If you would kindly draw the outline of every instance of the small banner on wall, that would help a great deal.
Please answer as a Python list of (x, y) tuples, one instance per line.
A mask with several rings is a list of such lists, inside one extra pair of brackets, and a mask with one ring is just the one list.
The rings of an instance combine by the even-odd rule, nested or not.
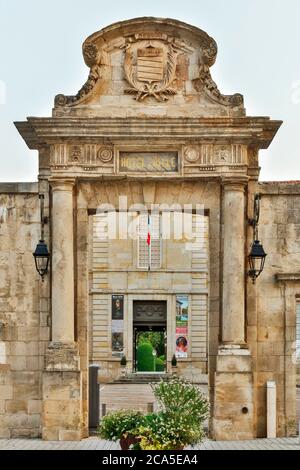
[(188, 342), (188, 306), (189, 308), (188, 296), (181, 295), (177, 295), (176, 298), (176, 344), (175, 353), (177, 358), (186, 358), (188, 355), (188, 349), (189, 345)]
[(112, 353), (122, 353), (124, 346), (123, 336), (124, 328), (124, 295), (112, 295), (112, 319), (111, 323), (112, 345)]

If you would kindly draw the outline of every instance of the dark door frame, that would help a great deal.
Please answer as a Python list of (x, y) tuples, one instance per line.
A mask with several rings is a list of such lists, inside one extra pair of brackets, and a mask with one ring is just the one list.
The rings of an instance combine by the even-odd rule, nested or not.
[[(154, 326), (146, 325), (134, 324), (133, 327), (133, 372), (137, 374), (137, 361), (136, 357), (137, 345), (137, 333), (143, 331), (147, 332), (148, 331), (160, 331), (164, 333), (164, 348), (166, 360), (165, 363), (165, 369), (164, 373), (166, 372), (167, 368), (167, 340), (166, 342), (167, 334), (167, 328), (166, 321), (164, 324), (158, 325), (152, 325)], [(143, 372), (139, 372), (140, 375)], [(147, 373), (146, 370), (145, 373)]]
[[(146, 300), (133, 300), (133, 345), (132, 343), (133, 351), (133, 372), (136, 373), (137, 372), (136, 355), (136, 349), (137, 331), (164, 331), (165, 347), (165, 355), (166, 359), (165, 372), (167, 368), (167, 340), (166, 342), (167, 334), (167, 302), (165, 299), (164, 301), (158, 300), (159, 301), (144, 299)], [(138, 311), (138, 307), (142, 307), (142, 312)], [(147, 313), (147, 309), (149, 309), (148, 315)], [(161, 311), (163, 306), (163, 312)]]

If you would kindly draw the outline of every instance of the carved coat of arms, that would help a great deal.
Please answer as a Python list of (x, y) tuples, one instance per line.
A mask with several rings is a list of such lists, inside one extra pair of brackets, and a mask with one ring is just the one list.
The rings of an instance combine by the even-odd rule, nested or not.
[(124, 69), (125, 77), (130, 86), (124, 92), (135, 95), (136, 101), (141, 101), (147, 97), (153, 97), (159, 101), (167, 101), (171, 95), (175, 95), (177, 91), (172, 85), (176, 77), (176, 72), (177, 56), (179, 52), (178, 48), (172, 43), (166, 43), (156, 40), (154, 41), (139, 41), (135, 43), (128, 44), (125, 52)]

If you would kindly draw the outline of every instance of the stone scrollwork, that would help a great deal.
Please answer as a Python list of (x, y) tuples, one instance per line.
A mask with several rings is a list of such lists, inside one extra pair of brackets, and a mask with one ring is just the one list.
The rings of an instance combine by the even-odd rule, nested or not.
[(235, 107), (243, 105), (243, 97), (241, 94), (227, 95), (223, 95), (219, 90), (216, 83), (213, 80), (210, 73), (209, 65), (204, 63), (200, 65), (199, 72), (199, 77), (193, 81), (195, 89), (199, 92), (204, 92), (214, 101), (220, 104), (227, 106)]
[(103, 163), (110, 163), (113, 159), (113, 147), (105, 146), (104, 147), (100, 147), (97, 153), (97, 159), (101, 161)]
[(217, 54), (217, 45), (213, 38), (209, 38), (208, 42), (203, 40), (203, 43), (201, 48), (202, 52), (203, 62), (204, 63), (208, 66), (212, 66), (215, 62)]
[[(243, 96), (239, 94), (229, 95), (223, 95), (219, 90), (210, 73), (210, 68), (215, 62), (217, 55), (217, 43), (203, 31), (197, 29), (190, 31), (198, 35), (192, 41), (185, 34), (183, 38), (178, 30), (160, 30), (160, 27), (154, 28), (152, 22), (156, 23), (155, 19), (145, 20), (145, 29), (141, 29), (141, 25), (137, 23), (137, 31), (133, 33), (133, 27), (128, 30), (120, 28), (117, 38), (111, 39), (108, 31), (103, 31), (96, 33), (88, 38), (83, 45), (83, 54), (85, 63), (90, 69), (87, 81), (75, 96), (71, 96), (60, 94), (55, 97), (55, 108), (65, 108), (87, 103), (96, 97), (97, 92), (103, 92), (106, 82), (113, 80), (112, 67), (121, 67), (121, 62), (116, 66), (111, 64), (111, 53), (124, 50), (123, 71), (117, 70), (118, 81), (125, 79), (129, 86), (124, 90), (126, 94), (132, 95), (136, 101), (141, 102), (149, 98), (165, 103), (173, 96), (182, 93), (184, 81), (191, 80), (197, 92), (206, 96), (209, 100), (224, 106), (234, 108), (243, 108)], [(187, 54), (186, 61), (188, 64), (190, 55), (194, 55), (189, 68), (182, 67), (180, 54)], [(181, 29), (183, 24), (167, 20), (173, 26), (178, 25)], [(146, 27), (150, 21), (150, 29)]]
[(98, 81), (101, 77), (101, 68), (100, 64), (101, 60), (101, 54), (99, 50), (95, 44), (89, 43), (85, 43), (83, 46), (83, 53), (85, 62), (90, 68), (89, 76), (86, 82), (78, 92), (75, 96), (68, 96), (60, 94), (55, 97), (55, 107), (73, 106), (84, 102), (89, 96), (93, 90)]
[(100, 56), (101, 58), (100, 52), (95, 44), (91, 43), (85, 43), (83, 46), (83, 54), (86, 65), (91, 68), (92, 67), (100, 63)]

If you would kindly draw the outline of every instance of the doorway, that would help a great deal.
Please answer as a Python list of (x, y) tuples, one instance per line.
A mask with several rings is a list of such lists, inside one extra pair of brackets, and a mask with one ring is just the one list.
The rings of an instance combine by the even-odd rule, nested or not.
[(166, 355), (167, 349), (167, 327), (166, 316), (167, 306), (165, 301), (134, 301), (133, 306), (133, 356), (134, 372), (139, 373), (162, 373), (166, 372), (167, 359)]

